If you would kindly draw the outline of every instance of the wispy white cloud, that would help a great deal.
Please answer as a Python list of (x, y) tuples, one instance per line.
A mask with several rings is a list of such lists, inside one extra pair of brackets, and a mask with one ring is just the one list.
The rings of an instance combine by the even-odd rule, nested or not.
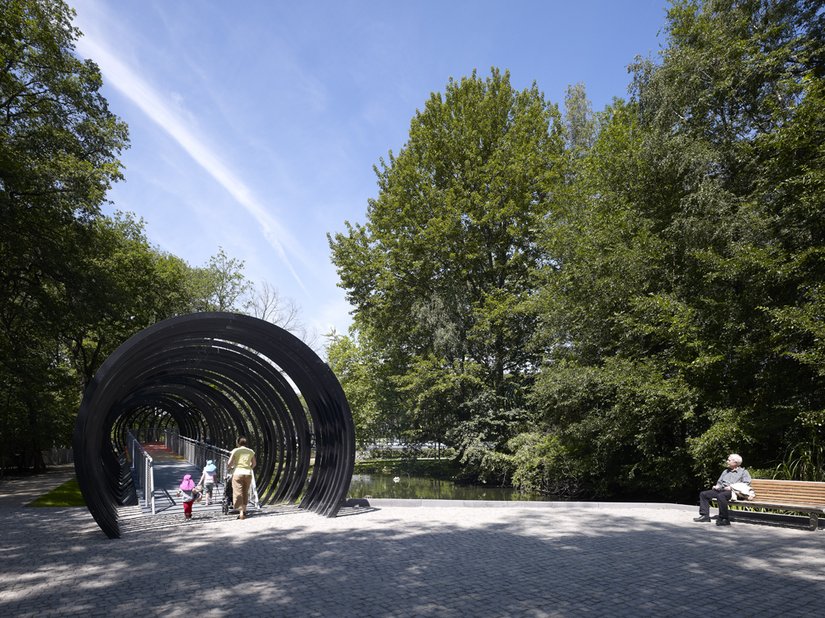
[(304, 291), (304, 283), (290, 260), (290, 254), (305, 262), (300, 249), (287, 229), (274, 218), (249, 188), (214, 151), (211, 147), (198, 137), (178, 111), (167, 103), (157, 90), (111, 51), (104, 41), (96, 39), (88, 32), (77, 43), (77, 51), (85, 57), (91, 58), (97, 63), (109, 84), (128, 98), (154, 122), (165, 131), (217, 182), (256, 220), (264, 237)]

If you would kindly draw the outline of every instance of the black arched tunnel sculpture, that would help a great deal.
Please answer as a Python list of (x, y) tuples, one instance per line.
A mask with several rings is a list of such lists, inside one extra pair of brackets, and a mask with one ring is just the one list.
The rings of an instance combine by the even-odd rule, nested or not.
[[(197, 313), (162, 321), (138, 333), (119, 347), (103, 364), (87, 388), (78, 413), (73, 440), (75, 463), (79, 486), (92, 515), (107, 537), (120, 537), (116, 510), (123, 500), (119, 456), (128, 429), (164, 425), (176, 426), (182, 436), (207, 439), (217, 447), (233, 449), (237, 436), (244, 435), (258, 456), (257, 479), (262, 504), (300, 501), (299, 507), (330, 517), (335, 516), (349, 488), (355, 460), (355, 437), (351, 412), (342, 389), (330, 368), (303, 342), (285, 330), (257, 318), (229, 313)], [(312, 455), (316, 461), (309, 475)]]

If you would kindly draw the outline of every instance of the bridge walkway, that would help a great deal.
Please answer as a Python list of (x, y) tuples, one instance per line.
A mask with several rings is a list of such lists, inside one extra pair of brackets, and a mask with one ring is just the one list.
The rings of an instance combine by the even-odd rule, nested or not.
[[(197, 485), (202, 473), (202, 469), (195, 466), (162, 443), (144, 443), (143, 447), (153, 460), (155, 510), (156, 514), (172, 512), (176, 508), (182, 513), (182, 497), (177, 495), (180, 484), (185, 474), (190, 474)], [(212, 503), (207, 506), (205, 496), (193, 505), (193, 517), (198, 513), (220, 511), (225, 489), (223, 479), (218, 479), (214, 489)], [(137, 514), (138, 509), (143, 514), (151, 513), (151, 506), (142, 504), (138, 507), (127, 507), (120, 514), (132, 513)]]

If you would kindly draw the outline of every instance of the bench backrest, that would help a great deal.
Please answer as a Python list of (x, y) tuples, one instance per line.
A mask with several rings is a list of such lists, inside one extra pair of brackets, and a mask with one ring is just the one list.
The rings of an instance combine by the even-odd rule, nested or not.
[(795, 481), (759, 479), (752, 479), (751, 485), (756, 494), (754, 501), (773, 502), (788, 504), (811, 505), (825, 505), (825, 482)]

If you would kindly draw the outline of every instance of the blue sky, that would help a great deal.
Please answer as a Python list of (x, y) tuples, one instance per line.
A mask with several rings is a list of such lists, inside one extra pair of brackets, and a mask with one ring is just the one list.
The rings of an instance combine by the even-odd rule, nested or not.
[(425, 0), (406, 2), (339, 1), (283, 2), (265, 0), (180, 2), (164, 0), (118, 1), (68, 0), (78, 13), (74, 23), (85, 33), (76, 50), (99, 64), (110, 109), (129, 124), (131, 147), (123, 153), (125, 179), (110, 191), (111, 208), (133, 212), (144, 219), (151, 243), (200, 267), (222, 247), (228, 255), (245, 261), (245, 276), (258, 285), (265, 281), (300, 306), (303, 325), (320, 337), (332, 327), (344, 334), (352, 320), (329, 255), (326, 234), (344, 230), (344, 221), (364, 222), (368, 199), (377, 195), (373, 166), (389, 151), (397, 152), (406, 142), (412, 117), (433, 91), (442, 93), (450, 77), (459, 79), (475, 70), (484, 78), (493, 66), (510, 71), (513, 86), (523, 89), (535, 82), (548, 100), (562, 106), (566, 86), (583, 81), (595, 110), (626, 94), (630, 78), (626, 68), (636, 55), (655, 55), (660, 48), (667, 4), (664, 0), (501, 1)]

